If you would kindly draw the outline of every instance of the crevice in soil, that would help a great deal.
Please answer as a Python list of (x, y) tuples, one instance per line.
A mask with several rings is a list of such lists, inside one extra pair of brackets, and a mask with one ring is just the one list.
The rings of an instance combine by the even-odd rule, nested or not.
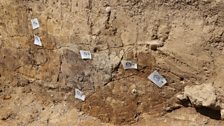
[(204, 107), (198, 107), (196, 108), (195, 108), (198, 113), (199, 111), (199, 113), (212, 119), (219, 120), (221, 120), (221, 117), (220, 110), (215, 110), (210, 108)]

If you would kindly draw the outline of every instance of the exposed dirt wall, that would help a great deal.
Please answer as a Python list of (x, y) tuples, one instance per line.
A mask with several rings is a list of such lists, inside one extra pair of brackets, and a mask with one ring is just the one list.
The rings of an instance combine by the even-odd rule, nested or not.
[[(152, 116), (160, 116), (164, 115), (164, 108), (175, 104), (175, 95), (183, 90), (186, 85), (201, 84), (205, 82), (215, 82), (216, 87), (223, 88), (221, 74), (223, 70), (224, 24), (224, 3), (220, 0), (127, 0), (124, 1), (116, 0), (107, 1), (103, 0), (18, 0), (0, 0), (0, 82), (2, 90), (0, 94), (3, 97), (10, 95), (9, 99), (16, 100), (11, 94), (13, 91), (21, 88), (24, 90), (21, 94), (36, 92), (38, 98), (40, 91), (33, 88), (41, 88), (43, 95), (53, 100), (55, 104), (62, 104), (63, 99), (68, 101), (76, 108), (107, 123), (124, 124), (134, 123), (140, 120), (142, 115), (146, 113)], [(169, 83), (160, 89), (146, 78), (153, 70), (158, 70), (167, 80)], [(131, 60), (138, 63), (138, 70), (131, 70), (125, 71), (121, 64), (121, 60)], [(80, 102), (74, 99), (74, 88), (80, 88), (87, 96), (86, 102)], [(79, 50), (90, 50), (93, 56), (93, 60), (81, 60)], [(37, 17), (40, 23), (40, 28), (33, 30), (30, 20)], [(34, 34), (40, 36), (43, 46), (39, 47), (33, 44), (34, 38)], [(161, 45), (157, 48), (153, 47), (152, 42), (159, 42)], [(133, 94), (133, 89), (138, 92)], [(30, 91), (26, 91), (29, 86)], [(28, 125), (25, 120), (24, 125)], [(5, 106), (4, 102), (0, 105)], [(36, 121), (28, 122), (31, 124)]]

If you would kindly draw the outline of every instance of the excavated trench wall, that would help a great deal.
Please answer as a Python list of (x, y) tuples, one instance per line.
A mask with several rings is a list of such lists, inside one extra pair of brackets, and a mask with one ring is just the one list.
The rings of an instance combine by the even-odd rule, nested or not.
[[(199, 84), (208, 80), (212, 80), (223, 71), (223, 46), (224, 36), (223, 32), (224, 22), (223, 1), (207, 0), (170, 0), (166, 1), (162, 0), (127, 0), (123, 1), (115, 0), (108, 1), (104, 0), (23, 0), (0, 0), (0, 72), (1, 82), (8, 83), (17, 86), (21, 84), (38, 83), (41, 85), (55, 84), (63, 90), (68, 92), (73, 92), (74, 88), (78, 88), (87, 94), (87, 99), (84, 103), (78, 102), (76, 107), (107, 122), (121, 123), (126, 122), (131, 122), (137, 118), (141, 113), (148, 112), (155, 113), (162, 112), (162, 108), (168, 104), (172, 103), (172, 99), (176, 93), (182, 91), (183, 87), (189, 84)], [(153, 70), (158, 70), (168, 81), (167, 85), (160, 89), (146, 78)], [(138, 63), (138, 70), (124, 71), (121, 65), (121, 59), (130, 60)], [(78, 50), (90, 50), (93, 56), (93, 60), (81, 60)], [(37, 17), (40, 23), (40, 28), (33, 30), (30, 20)], [(33, 44), (34, 35), (40, 36), (43, 46), (39, 47)], [(156, 50), (151, 47), (151, 42), (160, 42), (163, 46)], [(132, 94), (133, 89), (137, 89), (138, 95)]]

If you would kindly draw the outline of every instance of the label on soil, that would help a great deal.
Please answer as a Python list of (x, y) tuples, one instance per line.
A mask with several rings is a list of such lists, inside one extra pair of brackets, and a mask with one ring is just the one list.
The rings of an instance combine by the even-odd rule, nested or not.
[(40, 46), (42, 46), (42, 44), (40, 39), (41, 38), (35, 35), (34, 38), (34, 44)]
[(85, 101), (85, 97), (86, 97), (83, 92), (78, 89), (75, 89), (75, 98), (79, 99), (83, 101)]
[(162, 76), (156, 71), (155, 71), (149, 75), (148, 78), (150, 80), (158, 86), (161, 87), (167, 83), (166, 79)]
[(88, 51), (80, 50), (80, 54), (82, 59), (92, 59), (90, 51)]
[(133, 61), (127, 61), (123, 60), (122, 63), (124, 69), (137, 69), (137, 64), (132, 62)]
[(31, 20), (33, 30), (34, 29), (39, 28), (40, 27), (39, 22), (37, 18), (35, 18)]

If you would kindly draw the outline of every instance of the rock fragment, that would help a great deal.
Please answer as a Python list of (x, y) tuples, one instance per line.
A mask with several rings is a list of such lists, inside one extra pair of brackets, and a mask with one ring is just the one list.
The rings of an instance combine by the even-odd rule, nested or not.
[(109, 7), (106, 7), (106, 12), (109, 13), (111, 12), (111, 7), (107, 6)]
[(165, 111), (170, 112), (171, 112), (177, 109), (181, 108), (181, 105), (177, 104), (174, 104), (174, 105), (166, 107), (165, 110)]
[(2, 98), (5, 100), (7, 100), (11, 99), (11, 95), (6, 95)]
[(176, 98), (181, 101), (187, 100), (187, 97), (183, 94), (179, 94), (175, 96), (177, 97)]
[(217, 108), (216, 103), (217, 97), (215, 93), (215, 89), (212, 85), (211, 83), (207, 84), (198, 85), (190, 86), (186, 86), (184, 90), (184, 95), (188, 97), (191, 103), (195, 106), (201, 107), (200, 106), (213, 108), (215, 109)]
[[(199, 108), (202, 107), (220, 111), (221, 119), (224, 120), (224, 106), (222, 102), (222, 96), (224, 95), (217, 93), (217, 91), (215, 87), (214, 87), (212, 83), (205, 83), (205, 84), (189, 86), (186, 86), (184, 90), (184, 96), (185, 96), (189, 99), (191, 104), (195, 107)], [(182, 99), (182, 97), (179, 98)]]
[(154, 40), (147, 43), (150, 45), (152, 51), (153, 49), (154, 51), (157, 50), (158, 47), (162, 47), (163, 46), (163, 42), (159, 40)]
[(221, 115), (221, 119), (224, 120), (224, 109), (221, 109), (220, 113)]

